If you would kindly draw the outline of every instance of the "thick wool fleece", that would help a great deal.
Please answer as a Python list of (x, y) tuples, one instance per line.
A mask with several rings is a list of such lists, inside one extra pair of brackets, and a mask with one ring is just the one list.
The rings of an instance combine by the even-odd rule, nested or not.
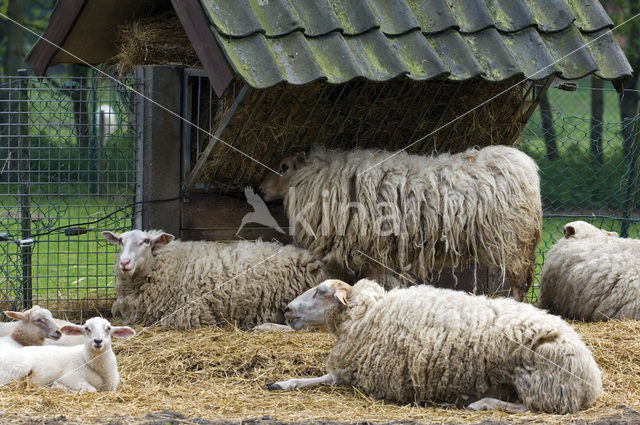
[(478, 400), (487, 390), (502, 387), (514, 389), (527, 408), (550, 413), (570, 413), (591, 406), (601, 391), (600, 371), (591, 354), (576, 332), (563, 320), (527, 304), (508, 299), (489, 299), (451, 290), (420, 286), (386, 292), (373, 281), (361, 280), (353, 287), (347, 306), (340, 305), (327, 310), (327, 321), (336, 341), (327, 361), (328, 371), (336, 375), (339, 383), (359, 386), (367, 395), (403, 403), (430, 401), (458, 403)]
[(318, 284), (327, 278), (324, 264), (308, 251), (294, 246), (260, 241), (243, 241), (226, 244), (220, 244), (203, 242), (185, 242), (176, 240), (154, 249), (152, 254), (132, 278), (124, 276), (116, 265), (116, 300), (112, 307), (112, 313), (127, 324), (138, 323), (146, 325), (157, 324), (173, 328), (190, 329), (208, 325), (231, 323), (243, 328), (266, 322), (273, 322), (286, 305), (300, 293)]
[(584, 321), (590, 321), (628, 318), (640, 320), (640, 241), (595, 233), (590, 236), (581, 235), (577, 229), (575, 237), (565, 238), (560, 240), (547, 252), (541, 274), (540, 295), (540, 307), (567, 318)]
[[(372, 150), (330, 151), (319, 148), (312, 151), (305, 166), (299, 169), (293, 177), (290, 186), (296, 189), (285, 194), (285, 206), (297, 240), (332, 265), (362, 271), (370, 261), (360, 251), (397, 271), (410, 271), (427, 281), (433, 272), (473, 260), (485, 266), (500, 268), (512, 287), (527, 291), (534, 278), (537, 245), (540, 239), (542, 210), (537, 166), (531, 158), (516, 149), (504, 146), (491, 146), (480, 149), (471, 149), (462, 153), (427, 156), (410, 155), (402, 152), (385, 161), (392, 153)], [(359, 207), (348, 207), (357, 202)]]

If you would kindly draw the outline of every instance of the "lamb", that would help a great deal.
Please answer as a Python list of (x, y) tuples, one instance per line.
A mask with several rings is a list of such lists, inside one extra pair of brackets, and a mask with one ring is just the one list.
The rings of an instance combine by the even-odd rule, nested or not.
[(127, 323), (158, 324), (163, 326), (181, 329), (193, 329), (203, 326), (230, 323), (245, 328), (267, 321), (283, 322), (282, 312), (288, 302), (301, 292), (316, 285), (327, 277), (324, 264), (308, 251), (288, 245), (259, 241), (241, 241), (225, 244), (207, 243), (203, 241), (192, 242), (175, 240), (173, 235), (159, 231), (147, 231), (134, 230), (120, 235), (106, 231), (102, 233), (107, 240), (122, 247), (114, 268), (116, 276), (116, 300), (112, 306), (112, 314)]
[(28, 376), (33, 383), (40, 386), (50, 386), (59, 387), (73, 391), (115, 391), (119, 383), (119, 376), (116, 357), (112, 350), (111, 337), (124, 338), (129, 338), (135, 335), (135, 331), (128, 327), (112, 327), (108, 320), (99, 317), (95, 317), (86, 321), (84, 326), (71, 324), (63, 326), (60, 330), (65, 335), (84, 335), (84, 345), (71, 347), (49, 346), (31, 346), (0, 353), (0, 386)]
[[(578, 335), (566, 322), (531, 305), (504, 298), (492, 299), (424, 285), (386, 291), (373, 281), (362, 279), (352, 287), (339, 280), (328, 280), (302, 294), (287, 306), (285, 316), (291, 327), (297, 330), (305, 327), (326, 325), (336, 341), (326, 361), (328, 374), (320, 378), (294, 379), (270, 384), (269, 389), (286, 390), (320, 383), (354, 385), (370, 396), (405, 403), (428, 401), (467, 404), (470, 409), (499, 408), (512, 412), (520, 412), (527, 409), (551, 413), (571, 413), (591, 406), (602, 390), (601, 373), (590, 352)], [(510, 403), (485, 396), (497, 392), (512, 392), (523, 404)]]
[(32, 346), (43, 345), (46, 338), (58, 340), (61, 336), (58, 326), (49, 310), (36, 305), (24, 312), (10, 311), (3, 312), (9, 317), (17, 321), (9, 323), (3, 323), (1, 328), (3, 333), (0, 337), (0, 350), (19, 348), (25, 346)]
[(462, 153), (420, 156), (399, 152), (391, 156), (390, 152), (368, 150), (334, 151), (314, 148), (307, 159), (304, 153), (282, 160), (279, 174), (271, 173), (262, 182), (260, 189), (266, 202), (282, 198), (297, 242), (322, 257), (329, 267), (353, 269), (359, 277), (377, 278), (382, 269), (376, 262), (399, 272), (409, 272), (428, 282), (433, 272), (472, 261), (499, 270), (503, 280), (508, 279), (515, 300), (522, 300), (533, 282), (535, 271), (536, 248), (540, 240), (542, 215), (539, 178), (536, 164), (530, 157), (514, 148), (503, 146), (491, 146), (480, 149), (470, 149)]
[(640, 321), (640, 240), (621, 238), (614, 232), (605, 231), (583, 221), (567, 223), (564, 227), (564, 236), (547, 252), (541, 275), (539, 306), (563, 317), (583, 321), (593, 321), (628, 318)]

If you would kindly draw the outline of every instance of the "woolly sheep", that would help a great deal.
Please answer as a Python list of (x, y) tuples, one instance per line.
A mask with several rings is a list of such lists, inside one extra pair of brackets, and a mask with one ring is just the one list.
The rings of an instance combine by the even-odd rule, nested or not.
[(109, 232), (102, 232), (106, 239), (121, 246), (121, 251), (114, 267), (116, 278), (116, 300), (112, 307), (112, 313), (127, 323), (159, 324), (168, 327), (190, 329), (208, 325), (234, 323), (240, 327), (247, 327), (267, 321), (283, 321), (282, 312), (289, 301), (299, 293), (319, 283), (327, 277), (324, 264), (307, 251), (290, 245), (284, 246), (276, 243), (240, 241), (226, 244), (208, 243), (203, 241), (189, 242), (174, 240), (174, 236), (160, 231), (147, 231), (134, 230), (120, 235)]
[(621, 238), (617, 237), (617, 233), (605, 231), (583, 221), (576, 221), (564, 226), (564, 236), (547, 252), (541, 274), (540, 293), (540, 307), (567, 318), (584, 321), (590, 321), (629, 318), (640, 320), (640, 240)]
[(480, 149), (470, 149), (462, 153), (420, 156), (399, 152), (390, 157), (391, 153), (371, 150), (333, 151), (315, 148), (307, 159), (303, 153), (281, 161), (280, 175), (273, 173), (268, 175), (259, 187), (266, 201), (282, 199), (297, 241), (317, 254), (329, 265), (355, 270), (360, 277), (377, 278), (382, 269), (373, 263), (379, 263), (398, 272), (410, 272), (427, 281), (433, 272), (471, 261), (490, 267), (499, 268), (508, 281), (515, 299), (522, 300), (533, 281), (535, 271), (536, 247), (540, 240), (542, 211), (537, 166), (531, 158), (516, 149), (504, 146), (491, 146)]
[[(80, 345), (84, 343), (84, 339), (82, 336), (68, 335), (58, 335), (58, 338), (52, 338), (48, 337), (42, 343), (39, 339), (37, 343), (33, 343), (21, 344), (24, 345), (52, 345), (67, 346)], [(0, 338), (11, 335), (20, 324), (19, 322), (0, 323)], [(60, 327), (71, 324), (73, 323), (52, 317), (56, 330)], [(31, 310), (26, 310), (24, 313), (35, 310), (48, 312), (47, 322), (52, 315), (48, 309), (45, 309), (38, 306), (33, 306)], [(34, 336), (29, 336), (29, 341), (33, 341)], [(47, 313), (37, 313), (42, 314), (47, 315)], [(17, 317), (9, 316), (15, 319)], [(9, 312), (5, 312), (6, 315)]]
[[(374, 282), (363, 278), (352, 287), (338, 280), (328, 280), (302, 294), (288, 305), (285, 315), (290, 326), (297, 330), (307, 326), (327, 326), (335, 341), (326, 363), (328, 374), (320, 378), (294, 379), (273, 384), (268, 388), (285, 390), (320, 383), (355, 385), (372, 397), (407, 403), (427, 401), (468, 404), (474, 410), (497, 407), (514, 412), (527, 409), (553, 413), (570, 413), (591, 406), (601, 391), (601, 374), (590, 352), (573, 329), (564, 320), (529, 305), (502, 298), (492, 299), (424, 285), (386, 291)], [(515, 393), (524, 406), (489, 398), (475, 401), (494, 392), (506, 390)]]
[(0, 337), (0, 350), (15, 348), (34, 345), (43, 345), (47, 337), (58, 341), (61, 336), (58, 326), (49, 310), (36, 305), (31, 308), (23, 312), (13, 311), (4, 311), (6, 316), (13, 319), (17, 322), (3, 323), (2, 329), (3, 333)]
[(119, 376), (116, 359), (111, 346), (111, 337), (124, 338), (129, 338), (135, 335), (135, 331), (128, 327), (112, 327), (109, 321), (100, 317), (95, 317), (86, 321), (84, 326), (71, 324), (63, 326), (60, 330), (63, 334), (74, 335), (84, 335), (84, 345), (71, 347), (49, 346), (35, 346), (25, 347), (0, 353), (0, 386), (28, 376), (33, 383), (40, 386), (50, 386), (59, 387), (73, 391), (115, 391), (119, 383)]

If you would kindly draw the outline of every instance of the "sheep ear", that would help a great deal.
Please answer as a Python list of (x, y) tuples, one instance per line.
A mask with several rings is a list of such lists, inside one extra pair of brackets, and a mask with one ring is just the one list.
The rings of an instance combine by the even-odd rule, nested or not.
[(175, 236), (172, 235), (168, 233), (163, 233), (158, 236), (154, 237), (151, 241), (151, 244), (154, 246), (161, 245), (165, 245), (169, 243), (175, 239)]
[(25, 321), (28, 319), (28, 315), (22, 312), (12, 311), (4, 311), (5, 315), (12, 319), (21, 321)]
[(120, 239), (119, 235), (109, 231), (103, 231), (102, 234), (105, 238), (108, 241), (114, 244), (118, 244), (120, 243)]
[(118, 338), (129, 338), (133, 337), (136, 333), (135, 332), (132, 328), (125, 326), (121, 326), (119, 327), (112, 327), (111, 330), (111, 335)]
[(567, 238), (571, 237), (571, 236), (575, 235), (576, 232), (574, 227), (572, 226), (565, 226), (563, 230), (564, 232), (564, 237)]
[(61, 327), (60, 326), (60, 331), (62, 334), (69, 335), (83, 335), (84, 333), (84, 328), (81, 326), (73, 324), (68, 324), (70, 325), (65, 325)]
[(348, 295), (348, 291), (344, 288), (337, 288), (334, 294), (334, 296), (341, 304), (349, 306), (348, 305), (348, 301), (347, 299)]

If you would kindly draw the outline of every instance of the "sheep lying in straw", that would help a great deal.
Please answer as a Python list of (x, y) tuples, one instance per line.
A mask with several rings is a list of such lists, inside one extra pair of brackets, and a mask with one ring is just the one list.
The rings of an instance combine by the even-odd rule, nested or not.
[(106, 231), (102, 233), (108, 241), (121, 246), (121, 251), (114, 267), (116, 276), (116, 300), (112, 307), (112, 313), (126, 323), (158, 324), (172, 328), (191, 329), (207, 325), (231, 323), (241, 327), (248, 327), (265, 322), (283, 321), (282, 312), (288, 302), (301, 292), (319, 283), (327, 277), (324, 264), (308, 251), (291, 246), (283, 246), (277, 243), (240, 241), (227, 244), (208, 243), (203, 241), (189, 242), (174, 240), (174, 236), (160, 231), (147, 231), (134, 230), (120, 235)]
[(509, 283), (515, 299), (522, 300), (534, 279), (536, 252), (541, 230), (541, 202), (537, 166), (531, 158), (516, 149), (504, 146), (492, 146), (480, 149), (471, 149), (459, 154), (445, 154), (422, 157), (401, 152), (393, 155), (387, 152), (362, 150), (348, 152), (313, 149), (308, 159), (302, 154), (283, 160), (280, 167), (280, 175), (273, 173), (266, 177), (260, 187), (266, 201), (284, 198), (285, 207), (297, 241), (323, 257), (328, 265), (355, 269), (359, 276), (377, 279), (381, 269), (376, 262), (397, 271), (413, 273), (426, 280), (430, 278), (432, 272), (454, 267), (472, 260), (489, 267), (499, 267)]
[(111, 347), (111, 337), (129, 338), (135, 335), (135, 331), (128, 327), (113, 327), (106, 319), (95, 317), (86, 321), (83, 327), (72, 324), (63, 326), (60, 330), (63, 334), (74, 335), (83, 335), (85, 345), (70, 347), (48, 346), (33, 346), (25, 347), (0, 353), (0, 386), (27, 377), (37, 385), (59, 387), (73, 391), (115, 391), (119, 383), (119, 377), (116, 358)]
[(541, 274), (540, 293), (540, 307), (567, 318), (588, 321), (629, 318), (640, 320), (640, 240), (619, 238), (615, 232), (604, 231), (583, 221), (578, 221), (564, 225), (564, 236), (547, 253)]
[[(527, 409), (553, 413), (571, 413), (591, 406), (601, 391), (601, 374), (591, 354), (578, 335), (565, 321), (530, 305), (503, 298), (493, 299), (423, 285), (386, 292), (375, 282), (363, 279), (352, 287), (338, 280), (328, 280), (302, 294), (288, 305), (285, 314), (288, 323), (296, 330), (306, 326), (326, 325), (336, 340), (327, 360), (328, 374), (320, 378), (293, 379), (272, 384), (268, 388), (286, 390), (321, 383), (355, 385), (372, 397), (407, 403), (428, 401), (469, 404), (472, 409), (499, 408), (514, 412)], [(511, 393), (521, 400), (522, 405), (485, 397), (497, 391)]]
[(25, 346), (34, 346), (43, 345), (47, 338), (58, 340), (61, 336), (58, 326), (50, 311), (35, 305), (33, 307), (23, 312), (9, 311), (4, 312), (6, 316), (13, 319), (17, 322), (2, 323), (0, 327), (0, 350), (14, 348), (19, 348)]

